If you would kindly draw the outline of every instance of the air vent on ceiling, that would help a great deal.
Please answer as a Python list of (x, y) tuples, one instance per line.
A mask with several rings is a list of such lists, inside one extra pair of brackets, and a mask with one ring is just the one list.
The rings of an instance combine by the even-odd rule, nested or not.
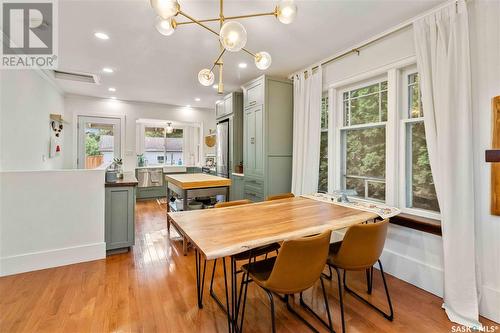
[(54, 75), (56, 79), (67, 80), (81, 82), (96, 84), (100, 83), (99, 82), (99, 78), (97, 75), (84, 73), (79, 73), (62, 71), (54, 70)]

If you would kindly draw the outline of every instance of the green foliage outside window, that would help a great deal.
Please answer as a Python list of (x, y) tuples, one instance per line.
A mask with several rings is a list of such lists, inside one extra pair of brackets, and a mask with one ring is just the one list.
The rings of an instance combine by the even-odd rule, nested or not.
[(328, 192), (328, 97), (322, 97), (321, 122), (321, 128), (320, 155), (319, 178), (318, 187), (318, 191), (324, 192)]
[(95, 135), (90, 134), (92, 135), (87, 135), (87, 140), (86, 138), (85, 145), (86, 155), (89, 156), (97, 156), (102, 154), (100, 150), (99, 141), (100, 141), (100, 137)]

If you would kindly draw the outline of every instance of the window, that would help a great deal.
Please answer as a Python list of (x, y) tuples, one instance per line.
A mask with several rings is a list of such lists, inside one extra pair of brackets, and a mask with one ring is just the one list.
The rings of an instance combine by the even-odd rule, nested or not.
[(183, 129), (174, 129), (173, 134), (166, 133), (166, 129), (162, 127), (149, 127), (147, 125), (144, 129), (144, 156), (148, 164), (158, 164), (183, 165)]
[(322, 99), (321, 112), (321, 130), (320, 153), (319, 178), (318, 187), (318, 191), (323, 192), (328, 192), (328, 96), (324, 96)]
[(343, 157), (342, 188), (356, 191), (358, 197), (378, 201), (385, 201), (385, 193), (386, 135), (385, 123), (387, 119), (387, 81), (385, 80), (343, 92), (342, 96), (343, 114), (343, 127), (341, 128)]
[(405, 129), (406, 145), (405, 149), (406, 187), (406, 207), (439, 212), (439, 207), (435, 190), (429, 159), (425, 135), (424, 120), (424, 111), (421, 104), (418, 73), (405, 74), (407, 99), (406, 100), (406, 106), (403, 113), (403, 121), (405, 124)]

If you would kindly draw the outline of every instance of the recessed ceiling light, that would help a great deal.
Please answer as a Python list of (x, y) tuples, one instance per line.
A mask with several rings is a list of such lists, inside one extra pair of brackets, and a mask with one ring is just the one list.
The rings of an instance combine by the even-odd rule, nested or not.
[(108, 91), (112, 92), (116, 92), (116, 88), (112, 87), (111, 87), (107, 89), (109, 90)]
[(188, 104), (188, 105), (185, 106), (188, 108), (190, 108), (192, 106)]
[(94, 33), (94, 35), (97, 39), (98, 38), (104, 40), (108, 40), (109, 38), (110, 37), (106, 34), (102, 32), (98, 32)]
[(218, 89), (218, 84), (214, 84), (212, 87), (215, 89)]
[(201, 99), (197, 97), (198, 98), (195, 98), (196, 103), (197, 102), (201, 101)]
[(116, 100), (116, 97), (114, 96), (109, 97), (114, 100)]
[(239, 63), (238, 67), (241, 68), (247, 68), (247, 63)]
[(113, 69), (108, 67), (104, 67), (102, 70), (103, 72), (108, 73), (113, 73), (114, 71)]

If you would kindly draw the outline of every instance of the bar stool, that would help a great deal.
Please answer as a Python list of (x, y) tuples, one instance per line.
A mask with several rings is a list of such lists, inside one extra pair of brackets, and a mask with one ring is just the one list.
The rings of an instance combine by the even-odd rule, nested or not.
[[(342, 332), (345, 332), (345, 324), (342, 291), (342, 283), (339, 270), (344, 270), (343, 279), (344, 289), (377, 311), (390, 321), (394, 319), (393, 309), (384, 273), (382, 264), (379, 258), (383, 250), (386, 237), (389, 220), (387, 219), (380, 222), (365, 224), (360, 224), (349, 227), (342, 242), (330, 245), (330, 251), (327, 262), (328, 266), (336, 270), (338, 280), (339, 296), (342, 324)], [(361, 271), (365, 270), (367, 275), (367, 293), (371, 295), (373, 280), (373, 265), (378, 262), (382, 278), (389, 307), (389, 313), (386, 313), (372, 304), (348, 287), (346, 281), (346, 271)]]

